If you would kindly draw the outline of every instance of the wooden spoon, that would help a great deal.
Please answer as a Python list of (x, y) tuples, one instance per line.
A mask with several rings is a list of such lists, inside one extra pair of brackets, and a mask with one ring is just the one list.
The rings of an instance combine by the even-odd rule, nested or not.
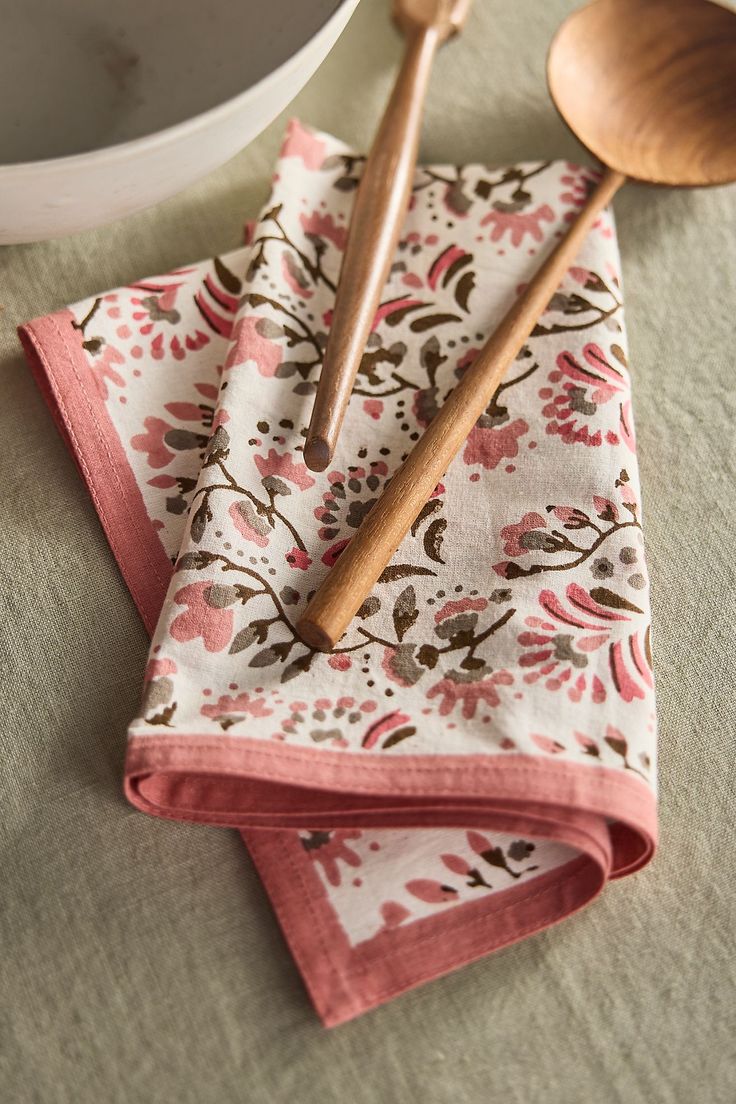
[(304, 449), (305, 463), (314, 471), (323, 471), (331, 460), (358, 369), (395, 253), (402, 224), (408, 207), (417, 155), (423, 107), (434, 55), (439, 45), (462, 28), (472, 0), (394, 0), (393, 17), (406, 36), (406, 49), (402, 65), (363, 172), (351, 218), (348, 241), (342, 263), (334, 310), (315, 401)]
[(338, 641), (478, 419), (566, 273), (595, 219), (628, 177), (654, 184), (699, 186), (736, 181), (736, 14), (708, 0), (598, 0), (570, 16), (555, 36), (548, 58), (548, 81), (552, 97), (571, 130), (608, 166), (574, 222), (546, 259), (384, 491), (306, 609), (297, 627), (302, 639), (315, 649), (330, 650)]

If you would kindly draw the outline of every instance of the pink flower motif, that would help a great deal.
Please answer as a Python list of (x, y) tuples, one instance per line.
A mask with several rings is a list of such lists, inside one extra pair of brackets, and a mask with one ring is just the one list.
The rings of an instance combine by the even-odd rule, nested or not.
[(278, 454), (275, 449), (271, 448), (266, 457), (256, 454), (254, 457), (254, 461), (262, 477), (266, 477), (270, 475), (275, 475), (292, 483), (304, 491), (315, 484), (315, 480), (310, 474), (305, 464), (301, 462), (295, 462), (291, 453)]
[(556, 358), (556, 366), (561, 373), (576, 382), (593, 388), (589, 399), (596, 404), (603, 404), (616, 394), (629, 391), (627, 381), (619, 369), (611, 365), (602, 349), (596, 343), (589, 343), (583, 347), (583, 356), (589, 367), (582, 366), (570, 352), (563, 352)]
[(406, 883), (405, 889), (415, 897), (428, 904), (438, 904), (448, 902), (456, 899), (458, 895), (457, 890), (450, 886), (444, 885), (437, 881), (426, 879), (415, 879)]
[[(131, 287), (154, 293), (146, 298), (132, 298), (131, 302), (143, 307), (142, 311), (134, 313), (133, 317), (137, 320), (148, 317), (157, 320), (162, 316), (173, 311), (179, 291), (184, 285), (184, 281), (174, 282), (168, 285), (156, 284), (141, 281), (131, 285)], [(172, 322), (179, 321), (178, 317), (167, 319)]]
[(467, 876), (472, 869), (469, 863), (465, 859), (458, 855), (450, 853), (440, 854), (440, 859), (447, 868), (454, 873), (460, 876)]
[(531, 739), (533, 743), (543, 751), (549, 754), (557, 754), (565, 750), (565, 746), (548, 736), (540, 734), (531, 734)]
[(280, 151), (280, 158), (295, 157), (301, 159), (307, 169), (315, 170), (320, 168), (325, 160), (326, 144), (297, 119), (291, 119), (288, 124), (285, 138)]
[(125, 380), (115, 369), (112, 365), (125, 363), (125, 358), (116, 348), (109, 344), (105, 344), (101, 353), (95, 356), (91, 356), (88, 361), (103, 399), (108, 399), (108, 392), (107, 381), (118, 387), (125, 387)]
[(285, 555), (286, 562), (293, 568), (301, 570), (306, 570), (313, 562), (309, 557), (305, 550), (300, 549), (295, 546)]
[(398, 711), (395, 711), (385, 717), (375, 722), (369, 727), (362, 740), (361, 745), (364, 749), (369, 749), (375, 746), (383, 735), (404, 724), (410, 719), (409, 716)]
[[(412, 645), (406, 644), (401, 644), (397, 647), (384, 647), (381, 662), (381, 667), (387, 678), (404, 688), (414, 685), (420, 676), (420, 670), (412, 659), (414, 649)], [(410, 667), (406, 667), (407, 657), (410, 662)]]
[(335, 223), (331, 214), (321, 214), (315, 210), (309, 215), (301, 214), (300, 221), (305, 234), (329, 241), (340, 251), (344, 251), (347, 240), (347, 229)]
[[(167, 354), (173, 359), (179, 361), (185, 359), (187, 352), (200, 349), (210, 343), (210, 337), (198, 328), (186, 333), (174, 329), (181, 319), (181, 314), (174, 306), (179, 291), (186, 286), (184, 280), (169, 285), (148, 281), (136, 283), (130, 286), (146, 294), (131, 297), (130, 303), (139, 309), (132, 312), (132, 318), (138, 325), (138, 333), (149, 340), (149, 350), (152, 360), (162, 360)], [(208, 275), (195, 295), (195, 301), (213, 329), (230, 337), (230, 321), (219, 314), (222, 296), (227, 294), (221, 288), (215, 299), (205, 293), (212, 288), (211, 279)], [(138, 357), (143, 353), (139, 345), (130, 350), (133, 356)], [(179, 275), (186, 275), (193, 270), (180, 270)]]
[(362, 831), (355, 829), (342, 829), (334, 831), (311, 831), (308, 837), (302, 837), (302, 845), (310, 859), (321, 865), (328, 883), (334, 887), (341, 885), (341, 873), (338, 863), (342, 862), (353, 869), (363, 864), (360, 856), (347, 844), (347, 840), (356, 840), (362, 837)]
[(560, 179), (561, 184), (565, 189), (560, 195), (561, 202), (577, 207), (582, 207), (586, 201), (590, 191), (600, 178), (600, 172), (579, 166), (569, 162), (567, 166), (568, 170)]
[(397, 927), (406, 919), (411, 915), (411, 911), (396, 901), (391, 900), (383, 903), (380, 907), (380, 914), (383, 920), (385, 929), (392, 929)]
[(497, 687), (511, 685), (515, 679), (507, 670), (500, 670), (481, 680), (471, 682), (459, 681), (447, 676), (428, 690), (426, 698), (431, 699), (441, 694), (442, 700), (438, 709), (441, 716), (448, 716), (458, 703), (462, 703), (462, 716), (466, 719), (471, 719), (475, 716), (478, 706), (482, 702), (491, 708), (501, 703)]
[(252, 698), (248, 692), (241, 692), (236, 696), (224, 695), (220, 697), (216, 703), (209, 703), (201, 707), (201, 714), (214, 720), (219, 720), (220, 718), (239, 714), (259, 718), (263, 718), (271, 715), (273, 711), (267, 708), (263, 697)]
[(541, 222), (554, 222), (554, 215), (550, 205), (544, 204), (532, 212), (507, 212), (492, 210), (481, 222), (481, 227), (493, 223), (493, 229), (490, 236), (491, 242), (497, 242), (502, 239), (505, 233), (509, 233), (512, 246), (516, 247), (522, 244), (524, 238), (528, 233), (536, 242), (541, 242), (544, 238)]
[(379, 420), (383, 411), (384, 405), (382, 401), (378, 399), (365, 399), (363, 403), (363, 409), (366, 414), (374, 420)]
[(175, 418), (181, 421), (191, 421), (202, 422), (203, 418), (203, 414), (205, 410), (211, 414), (211, 408), (205, 408), (190, 402), (171, 402), (164, 405), (164, 409)]
[(255, 510), (247, 500), (238, 500), (230, 504), (228, 512), (237, 530), (245, 539), (250, 541), (262, 548), (267, 547), (269, 540), (270, 526), (266, 519), (262, 518), (256, 514)]
[(435, 613), (434, 619), (437, 624), (448, 618), (467, 611), (474, 611), (481, 612), (487, 608), (488, 602), (486, 598), (473, 598), (467, 597), (459, 600), (451, 600), (444, 603), (440, 610)]
[(535, 512), (529, 512), (522, 517), (521, 521), (516, 524), (509, 525), (501, 529), (501, 536), (504, 540), (504, 553), (515, 558), (527, 554), (533, 549), (522, 542), (523, 537), (534, 530), (545, 529), (547, 525), (546, 519), (541, 515)]
[(583, 750), (585, 754), (595, 757), (599, 757), (600, 752), (598, 746), (595, 741), (588, 736), (579, 732), (575, 732), (575, 740)]
[(575, 507), (567, 506), (555, 506), (551, 512), (554, 517), (566, 524), (572, 522), (574, 522), (582, 526), (588, 523), (587, 515)]
[(350, 656), (343, 654), (329, 656), (327, 663), (333, 670), (342, 671), (350, 670), (352, 662)]
[(466, 838), (469, 846), (474, 853), (482, 856), (484, 852), (489, 851), (493, 848), (492, 842), (485, 836), (479, 832), (472, 830), (466, 833)]
[(566, 589), (565, 594), (571, 609), (565, 608), (553, 591), (545, 589), (539, 594), (539, 603), (547, 615), (565, 624), (594, 631), (609, 627), (611, 622), (625, 622), (631, 620), (630, 615), (622, 610), (602, 605), (578, 583), (569, 583)]
[(593, 500), (594, 507), (599, 518), (614, 522), (618, 521), (619, 515), (618, 509), (612, 501), (602, 496), (594, 495)]
[(168, 658), (154, 658), (149, 661), (146, 667), (144, 678), (144, 683), (153, 679), (175, 673), (177, 672), (177, 666), (175, 662)]
[(251, 360), (255, 362), (259, 373), (265, 377), (273, 377), (282, 361), (282, 349), (279, 345), (264, 335), (261, 331), (269, 329), (270, 320), (257, 316), (249, 315), (239, 319), (233, 330), (231, 348), (225, 363), (226, 370)]
[(449, 270), (453, 265), (460, 267), (459, 263), (467, 256), (470, 260), (470, 255), (457, 245), (453, 245), (448, 247), (436, 258), (431, 267), (428, 274), (428, 284), (431, 289), (435, 290), (439, 281), (443, 274)]
[(569, 276), (583, 287), (590, 280), (593, 274), (587, 269), (577, 266), (573, 266), (568, 271)]
[(644, 682), (647, 687), (653, 687), (653, 680), (650, 668), (645, 658), (638, 632), (629, 637), (629, 648), (633, 662), (633, 672), (629, 667), (625, 658), (622, 642), (618, 641), (610, 647), (610, 662), (611, 672), (616, 690), (624, 701), (630, 702), (636, 699), (644, 699), (646, 695), (646, 689), (640, 683)]
[(323, 563), (328, 566), (333, 566), (342, 552), (349, 542), (349, 538), (346, 538), (337, 542), (326, 551), (321, 558)]
[(160, 468), (166, 466), (174, 457), (174, 452), (167, 448), (164, 442), (164, 437), (174, 427), (159, 418), (150, 416), (144, 419), (145, 433), (136, 435), (130, 439), (132, 448), (138, 451), (147, 453), (148, 465), (153, 468)]
[(376, 331), (384, 320), (387, 320), (389, 324), (395, 324), (407, 313), (414, 307), (418, 307), (423, 305), (423, 301), (415, 297), (407, 296), (403, 296), (380, 305), (376, 313), (372, 325), (372, 331)]
[(619, 405), (619, 437), (633, 455), (636, 453), (636, 441), (630, 399)]
[(636, 494), (630, 483), (622, 483), (619, 490), (623, 503), (624, 502), (634, 505), (636, 504)]
[(210, 652), (221, 652), (231, 641), (233, 629), (233, 611), (229, 608), (219, 608), (208, 605), (207, 596), (213, 585), (209, 580), (186, 585), (175, 593), (174, 602), (178, 605), (182, 605), (187, 608), (175, 618), (170, 627), (171, 635), (180, 642), (188, 642), (201, 636), (206, 650)]
[[(398, 323), (404, 315), (412, 309), (423, 305), (423, 300), (408, 296), (399, 296), (380, 305), (374, 317), (371, 328), (372, 333), (377, 330), (384, 319), (388, 320), (389, 325)], [(332, 325), (333, 310), (329, 309), (323, 313), (323, 323), (328, 328)]]
[(477, 422), (467, 440), (463, 454), (463, 462), (467, 465), (479, 464), (486, 469), (495, 469), (503, 459), (517, 457), (519, 450), (518, 440), (529, 430), (528, 423), (521, 418), (500, 426), (484, 426)]
[[(622, 371), (612, 365), (600, 347), (594, 343), (588, 343), (583, 350), (584, 365), (569, 351), (561, 353), (556, 360), (557, 370), (548, 377), (554, 382), (563, 381), (557, 395), (548, 387), (539, 392), (547, 398), (541, 412), (547, 420), (546, 433), (560, 437), (565, 444), (583, 444), (590, 447), (600, 447), (604, 441), (615, 446), (621, 438), (628, 438), (633, 452), (633, 440), (630, 424), (630, 409), (624, 417), (624, 402), (628, 402), (629, 385)], [(617, 395), (621, 401), (619, 405), (620, 420), (619, 433), (610, 428), (603, 432), (602, 426), (591, 431), (599, 406), (606, 404)]]
[(219, 388), (213, 384), (207, 383), (196, 383), (195, 386), (196, 390), (204, 397), (212, 401), (218, 400)]
[(290, 253), (285, 249), (281, 257), (281, 269), (283, 278), (293, 293), (301, 299), (310, 299), (314, 294), (305, 272)]
[[(523, 631), (518, 638), (518, 643), (528, 650), (521, 654), (518, 661), (520, 666), (531, 669), (522, 677), (528, 685), (543, 679), (546, 690), (559, 691), (564, 687), (570, 701), (579, 702), (588, 691), (593, 702), (599, 704), (606, 700), (607, 689), (597, 672), (590, 676), (588, 671), (590, 654), (608, 645), (608, 663), (614, 688), (625, 701), (646, 697), (646, 687), (653, 687), (648, 645), (648, 628), (636, 629), (627, 635), (626, 641), (611, 639), (621, 623), (632, 621), (632, 616), (643, 612), (629, 603), (620, 609), (610, 604), (604, 605), (577, 583), (570, 583), (565, 590), (565, 604), (550, 590), (543, 590), (539, 596), (539, 603), (547, 619), (529, 616), (524, 621), (531, 631)], [(598, 597), (608, 602), (608, 592), (603, 591)]]

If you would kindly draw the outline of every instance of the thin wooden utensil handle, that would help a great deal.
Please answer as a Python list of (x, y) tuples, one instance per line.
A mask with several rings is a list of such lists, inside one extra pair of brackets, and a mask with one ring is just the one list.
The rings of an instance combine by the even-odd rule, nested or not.
[(433, 59), (441, 38), (436, 27), (414, 29), (409, 33), (402, 66), (363, 172), (352, 214), (347, 245), (342, 264), (331, 326), (304, 451), (306, 465), (316, 471), (324, 470), (331, 460), (357, 372), (395, 253), (402, 224), (408, 206), (418, 150), (423, 105)]
[(505, 372), (525, 342), (574, 259), (590, 226), (627, 178), (608, 168), (573, 224), (500, 323), (476, 359), (379, 498), (305, 610), (296, 628), (303, 640), (312, 647), (326, 651), (334, 647), (389, 562), (410, 527), (489, 402)]

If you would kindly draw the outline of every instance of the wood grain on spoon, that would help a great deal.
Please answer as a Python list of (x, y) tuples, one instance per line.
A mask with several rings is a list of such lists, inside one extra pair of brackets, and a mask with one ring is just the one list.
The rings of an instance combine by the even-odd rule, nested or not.
[(709, 0), (599, 0), (573, 14), (560, 28), (551, 46), (548, 62), (548, 82), (553, 101), (573, 133), (599, 160), (629, 177), (650, 183), (674, 186), (702, 186), (728, 183), (736, 179), (736, 16), (733, 11)]
[(654, 184), (707, 185), (736, 180), (736, 14), (707, 0), (599, 0), (571, 16), (554, 39), (548, 62), (548, 78), (553, 98), (570, 128), (600, 156), (612, 162), (563, 238), (546, 259), (384, 491), (306, 609), (297, 627), (301, 637), (312, 647), (326, 651), (335, 646), (481, 414), (563, 278), (598, 215), (629, 175)]
[(331, 326), (304, 452), (305, 463), (314, 471), (324, 471), (332, 458), (357, 371), (388, 276), (409, 201), (418, 148), (423, 106), (436, 47), (462, 27), (472, 0), (394, 0), (394, 18), (406, 36), (406, 49), (400, 72), (363, 171), (351, 219), (347, 245), (342, 264)]

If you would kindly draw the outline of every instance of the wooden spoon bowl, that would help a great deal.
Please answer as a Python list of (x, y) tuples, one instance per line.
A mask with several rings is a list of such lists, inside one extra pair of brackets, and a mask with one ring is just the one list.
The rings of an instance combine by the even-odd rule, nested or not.
[(598, 0), (572, 14), (556, 33), (548, 57), (548, 84), (554, 102), (570, 129), (604, 164), (626, 176), (650, 183), (678, 186), (725, 184), (736, 179), (736, 19), (732, 11), (708, 0)]

